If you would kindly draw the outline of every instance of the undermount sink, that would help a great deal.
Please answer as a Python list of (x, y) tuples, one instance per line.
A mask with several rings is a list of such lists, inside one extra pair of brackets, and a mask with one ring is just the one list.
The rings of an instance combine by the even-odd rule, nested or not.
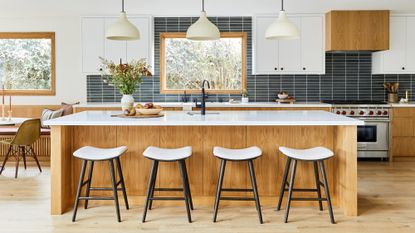
[[(201, 112), (197, 111), (199, 112), (187, 112), (188, 115), (192, 116), (197, 115), (201, 115)], [(209, 115), (216, 115), (221, 113), (218, 112), (207, 112), (204, 114)]]

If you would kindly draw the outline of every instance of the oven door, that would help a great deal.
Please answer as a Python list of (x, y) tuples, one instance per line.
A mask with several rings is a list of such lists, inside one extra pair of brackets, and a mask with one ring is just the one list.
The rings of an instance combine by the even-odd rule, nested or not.
[(365, 124), (357, 127), (358, 151), (389, 151), (389, 120), (373, 119), (368, 120), (364, 118)]

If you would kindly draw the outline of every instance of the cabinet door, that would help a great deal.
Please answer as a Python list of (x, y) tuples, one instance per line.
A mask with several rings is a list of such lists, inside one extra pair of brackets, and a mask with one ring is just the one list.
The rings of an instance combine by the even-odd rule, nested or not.
[(415, 72), (415, 17), (407, 17), (407, 23), (406, 28), (407, 34), (406, 53), (406, 70), (411, 73)]
[[(301, 39), (292, 39), (288, 40), (278, 40), (278, 56), (279, 54), (278, 61), (279, 65), (278, 70), (282, 73), (301, 73), (302, 69), (301, 64)], [(301, 18), (297, 17), (289, 17), (290, 20), (297, 26), (301, 33)], [(303, 37), (300, 33), (300, 38)]]
[(144, 58), (148, 63), (152, 65), (151, 54), (152, 43), (151, 38), (153, 37), (151, 27), (151, 17), (133, 17), (129, 18), (130, 22), (134, 24), (138, 29), (140, 33), (140, 39), (133, 41), (127, 41), (127, 48), (126, 53), (128, 63), (132, 60), (136, 60)]
[(254, 56), (253, 54), (254, 60), (254, 68), (253, 70), (254, 74), (273, 74), (278, 73), (277, 66), (278, 68), (278, 42), (274, 40), (269, 40), (265, 38), (265, 33), (269, 25), (273, 23), (276, 18), (270, 17), (258, 17), (254, 20), (255, 26), (255, 41)]
[(101, 63), (98, 57), (104, 57), (104, 41), (105, 33), (104, 18), (83, 18), (81, 23), (82, 57), (82, 72), (87, 73), (98, 73), (99, 68)]
[(320, 74), (325, 72), (324, 68), (325, 66), (324, 61), (325, 61), (324, 57), (325, 55), (323, 33), (324, 33), (323, 26), (323, 17), (315, 16), (311, 17), (302, 17), (301, 20), (301, 69), (306, 73), (318, 73)]
[(406, 17), (390, 17), (390, 50), (384, 52), (383, 54), (384, 62), (383, 66), (385, 72), (403, 72), (406, 67), (406, 54), (405, 50), (406, 44)]
[[(120, 58), (124, 64), (126, 61), (126, 41), (109, 40), (104, 37), (105, 39), (105, 58), (112, 61), (116, 63), (120, 62)], [(118, 19), (116, 18), (105, 18), (105, 26), (106, 30)]]

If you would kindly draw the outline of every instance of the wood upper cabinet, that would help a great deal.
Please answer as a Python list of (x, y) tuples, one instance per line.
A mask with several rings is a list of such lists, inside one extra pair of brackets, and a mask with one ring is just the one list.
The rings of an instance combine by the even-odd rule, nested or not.
[(362, 50), (377, 51), (389, 49), (389, 11), (385, 10), (380, 11), (331, 11), (326, 14), (326, 51), (355, 51)]
[(289, 19), (297, 26), (300, 31), (300, 38), (291, 40), (269, 40), (265, 38), (265, 32), (269, 25), (275, 21), (276, 16), (265, 16), (263, 15), (254, 17), (253, 24), (253, 74), (325, 74), (325, 68), (324, 32), (324, 20), (322, 15), (308, 15), (288, 15)]
[(81, 20), (81, 31), (82, 61), (82, 73), (98, 74), (101, 63), (98, 57), (104, 57), (117, 63), (121, 59), (125, 62), (144, 58), (153, 68), (153, 36), (152, 17), (136, 15), (137, 16), (129, 16), (129, 20), (140, 30), (140, 40), (134, 41), (123, 41), (107, 40), (105, 37), (105, 31), (110, 25), (118, 19), (117, 17), (83, 17)]
[(390, 18), (390, 50), (373, 53), (372, 58), (373, 63), (372, 68), (372, 73), (377, 74), (411, 74), (415, 73), (415, 16), (395, 15)]

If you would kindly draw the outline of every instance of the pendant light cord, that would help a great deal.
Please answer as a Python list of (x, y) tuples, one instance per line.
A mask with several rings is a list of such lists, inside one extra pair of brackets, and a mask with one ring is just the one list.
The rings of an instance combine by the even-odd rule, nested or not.
[(202, 0), (202, 12), (206, 11), (205, 10), (204, 5), (204, 0)]
[(124, 5), (124, 0), (122, 0), (122, 12), (124, 13), (125, 12)]
[(281, 11), (284, 11), (284, 0), (281, 0)]

